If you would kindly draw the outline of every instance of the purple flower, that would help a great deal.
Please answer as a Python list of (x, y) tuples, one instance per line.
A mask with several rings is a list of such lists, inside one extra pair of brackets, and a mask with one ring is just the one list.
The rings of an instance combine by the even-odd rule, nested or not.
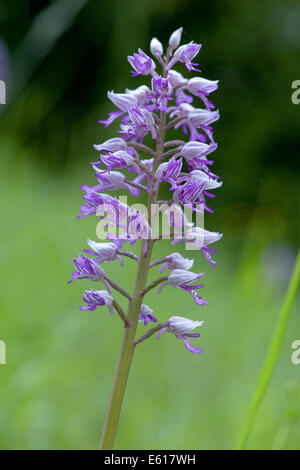
[(188, 270), (192, 268), (194, 261), (195, 260), (185, 258), (179, 253), (176, 252), (166, 257), (166, 261), (162, 264), (159, 270), (161, 274), (166, 268), (172, 271), (172, 270), (179, 269), (188, 271)]
[(94, 260), (90, 259), (84, 255), (80, 254), (78, 257), (73, 259), (73, 263), (76, 269), (76, 270), (72, 275), (72, 279), (67, 283), (70, 283), (77, 279), (89, 279), (95, 281), (100, 281), (104, 282), (105, 271), (97, 264)]
[(161, 43), (158, 39), (154, 37), (151, 41), (150, 44), (150, 50), (154, 57), (158, 58), (162, 56), (163, 52), (163, 47)]
[(136, 105), (139, 106), (143, 106), (147, 104), (149, 100), (150, 87), (149, 89), (149, 87), (145, 85), (142, 85), (137, 88), (133, 90), (126, 89), (126, 93), (128, 93), (134, 96), (136, 100)]
[(154, 99), (154, 105), (149, 107), (151, 110), (156, 109), (162, 111), (166, 111), (168, 107), (168, 100), (173, 100), (170, 96), (172, 92), (172, 87), (169, 82), (168, 78), (164, 78), (160, 76), (152, 77), (152, 87), (153, 93), (149, 94), (149, 98)]
[(174, 269), (170, 274), (167, 281), (165, 281), (159, 286), (158, 292), (160, 293), (165, 286), (170, 285), (175, 288), (179, 287), (183, 290), (189, 292), (193, 297), (195, 301), (198, 305), (205, 306), (203, 305), (209, 304), (196, 293), (196, 289), (202, 288), (204, 284), (191, 285), (189, 284), (195, 281), (202, 277), (204, 273), (197, 274), (192, 272), (181, 269)]
[(183, 317), (176, 316), (172, 316), (168, 321), (164, 327), (158, 332), (157, 337), (158, 341), (160, 339), (163, 333), (168, 332), (175, 335), (177, 339), (182, 340), (187, 350), (193, 354), (199, 354), (204, 351), (196, 347), (191, 344), (188, 338), (193, 337), (200, 337), (200, 333), (188, 333), (193, 330), (197, 327), (202, 326), (204, 322), (202, 321), (194, 321), (187, 319)]
[(154, 119), (151, 112), (146, 109), (139, 108), (138, 106), (128, 108), (128, 113), (131, 123), (125, 124), (124, 123), (122, 133), (126, 134), (126, 138), (130, 138), (134, 137), (137, 139), (141, 139), (150, 131), (148, 130), (153, 130), (154, 126)]
[(191, 168), (196, 169), (203, 170), (211, 179), (218, 178), (209, 170), (207, 165), (213, 164), (213, 160), (208, 160), (207, 155), (213, 152), (217, 148), (217, 144), (215, 143), (208, 144), (201, 142), (194, 141), (190, 141), (182, 147), (181, 152), (184, 157)]
[(184, 63), (188, 71), (193, 71), (191, 70), (200, 71), (195, 66), (199, 65), (196, 63), (191, 62), (193, 58), (197, 55), (201, 48), (201, 44), (190, 43), (185, 45), (183, 45), (176, 50), (174, 54), (174, 58), (171, 62), (175, 63), (178, 61)]
[(203, 109), (194, 109), (188, 113), (187, 119), (196, 127), (207, 126), (213, 122), (219, 119), (219, 111), (211, 111)]
[[(199, 170), (193, 170), (187, 175), (177, 178), (177, 180), (171, 189), (175, 189), (173, 200), (176, 202), (180, 202), (184, 204), (196, 203), (196, 201), (205, 205), (205, 201), (204, 196), (213, 197), (214, 195), (207, 192), (209, 190), (218, 188), (222, 186), (222, 182), (220, 182), (215, 178), (208, 176), (206, 172)], [(177, 183), (184, 181), (186, 182), (181, 186)]]
[(123, 139), (118, 137), (119, 138), (112, 138), (106, 141), (102, 144), (94, 145), (94, 149), (100, 152), (112, 152), (112, 153), (116, 152), (120, 150), (126, 150), (127, 146), (127, 142)]
[(87, 242), (91, 249), (92, 250), (84, 249), (85, 252), (91, 255), (95, 256), (94, 261), (99, 264), (106, 262), (115, 260), (117, 258), (122, 266), (124, 265), (123, 259), (118, 253), (117, 246), (113, 243), (98, 243), (92, 240), (88, 239), (87, 238)]
[(169, 45), (172, 49), (176, 49), (179, 46), (181, 39), (183, 29), (184, 28), (180, 27), (172, 33), (169, 39)]
[(211, 232), (200, 227), (192, 227), (187, 230), (185, 236), (184, 241), (189, 243), (189, 248), (196, 250), (201, 250), (206, 259), (209, 261), (212, 266), (216, 266), (216, 262), (211, 258), (211, 254), (216, 254), (216, 251), (214, 249), (208, 248), (208, 245), (215, 242), (220, 240), (223, 235), (218, 232)]
[(136, 70), (131, 72), (133, 76), (139, 75), (140, 74), (145, 75), (152, 74), (154, 71), (156, 66), (155, 65), (154, 61), (149, 57), (139, 48), (137, 53), (136, 53), (132, 56), (128, 56), (128, 60), (131, 65), (134, 69), (134, 70)]
[(96, 309), (97, 306), (101, 306), (106, 305), (108, 306), (109, 312), (110, 314), (114, 314), (113, 305), (114, 298), (105, 290), (99, 290), (93, 291), (92, 289), (90, 290), (85, 290), (84, 293), (83, 300), (89, 305), (85, 306), (79, 306), (80, 310), (88, 310), (92, 311)]
[(212, 111), (205, 109), (198, 109), (190, 104), (185, 102), (178, 105), (178, 106), (170, 108), (171, 110), (170, 117), (172, 118), (176, 117), (180, 120), (174, 125), (175, 130), (176, 129), (182, 126), (185, 133), (190, 132), (190, 141), (196, 141), (205, 142), (206, 138), (204, 135), (199, 133), (197, 129), (199, 128), (205, 132), (208, 137), (210, 141), (214, 143), (212, 129), (209, 125), (210, 124), (218, 119), (219, 119), (219, 111)]
[(155, 174), (155, 178), (160, 180), (163, 181), (173, 182), (179, 174), (181, 170), (182, 166), (182, 160), (181, 158), (177, 160), (175, 159), (177, 158), (173, 157), (167, 162), (165, 162), (160, 165), (159, 166)]
[(144, 214), (140, 211), (134, 210), (130, 215), (128, 219), (127, 233), (129, 238), (136, 240), (137, 239), (147, 239), (152, 236), (151, 235), (151, 229)]
[(180, 73), (174, 70), (169, 70), (168, 74), (168, 78), (170, 83), (172, 86), (173, 87), (178, 87), (186, 85), (188, 83), (188, 79), (184, 78)]
[(205, 186), (204, 182), (195, 177), (190, 174), (187, 178), (188, 178), (186, 182), (182, 186), (176, 185), (174, 186), (175, 192), (174, 191), (173, 199), (175, 203), (190, 204), (194, 203), (198, 201), (204, 190)]
[(223, 183), (215, 178), (212, 178), (205, 173), (204, 171), (198, 170), (193, 170), (190, 174), (190, 178), (196, 181), (200, 184), (204, 184), (204, 191), (215, 189), (221, 187)]
[(116, 210), (118, 204), (116, 200), (112, 197), (104, 193), (98, 193), (92, 188), (86, 185), (84, 185), (80, 188), (85, 191), (83, 198), (86, 204), (80, 207), (81, 213), (77, 218), (82, 218), (90, 215), (94, 215), (103, 208), (109, 209), (110, 205), (112, 209)]
[(212, 152), (217, 148), (217, 144), (211, 144), (209, 145), (202, 142), (194, 141), (190, 141), (184, 145), (181, 150), (182, 155), (186, 158), (186, 159), (190, 164), (190, 161), (196, 159), (200, 159), (207, 156), (208, 154)]
[(142, 304), (140, 309), (139, 318), (139, 322), (144, 322), (144, 326), (147, 326), (150, 321), (155, 322), (157, 322), (157, 318), (152, 315), (153, 311), (151, 308), (144, 304)]
[(120, 172), (116, 171), (110, 171), (109, 173), (97, 172), (95, 173), (95, 177), (96, 177), (100, 184), (100, 185), (95, 186), (94, 185), (93, 190), (103, 192), (103, 191), (116, 190), (126, 188), (128, 189), (128, 185), (126, 183), (126, 176)]
[(109, 153), (100, 154), (100, 161), (95, 163), (93, 161), (93, 165), (97, 167), (102, 163), (107, 167), (105, 168), (109, 171), (113, 169), (118, 169), (125, 168), (130, 165), (134, 162), (134, 159), (128, 152), (121, 150), (114, 153), (108, 152)]
[(131, 93), (115, 93), (112, 91), (108, 91), (107, 95), (110, 100), (118, 107), (123, 111), (127, 111), (128, 107), (137, 105), (137, 98)]
[(214, 81), (206, 79), (202, 77), (194, 77), (190, 79), (189, 78), (187, 87), (190, 92), (195, 95), (208, 94), (214, 91), (218, 88), (218, 84), (219, 82), (218, 80), (214, 80)]
[(208, 245), (217, 241), (221, 239), (223, 235), (221, 233), (217, 232), (212, 232), (204, 229), (200, 227), (193, 227), (187, 230), (186, 239), (191, 241), (189, 242), (194, 243), (196, 248), (201, 249), (204, 245)]

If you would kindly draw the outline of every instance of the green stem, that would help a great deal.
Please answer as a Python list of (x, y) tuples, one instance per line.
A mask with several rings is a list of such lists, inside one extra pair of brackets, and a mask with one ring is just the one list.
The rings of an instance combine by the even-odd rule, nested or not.
[[(110, 400), (103, 429), (99, 448), (102, 450), (111, 450), (113, 447), (118, 425), (131, 363), (134, 349), (134, 342), (139, 318), (139, 314), (143, 298), (141, 294), (145, 288), (150, 264), (153, 246), (153, 239), (147, 241), (143, 241), (140, 254), (138, 267), (135, 284), (134, 293), (130, 300), (129, 304), (127, 317), (132, 326), (124, 329), (123, 337)], [(151, 179), (151, 184), (148, 199), (148, 221), (151, 227), (151, 207), (157, 200), (158, 189), (155, 190), (155, 184), (154, 175), (158, 165), (158, 160), (163, 152), (163, 147), (165, 136), (164, 130), (166, 117), (165, 113), (162, 113), (157, 140), (156, 156), (154, 160)], [(147, 243), (147, 249), (145, 254), (144, 251), (145, 243)]]
[[(149, 246), (147, 257), (144, 257), (141, 252), (140, 262), (137, 273), (136, 282), (133, 296), (128, 308), (128, 318), (132, 326), (131, 328), (124, 328), (123, 337), (116, 370), (112, 392), (100, 443), (100, 449), (105, 450), (111, 450), (113, 447), (120, 415), (123, 400), (134, 349), (134, 342), (138, 321), (139, 313), (142, 301), (142, 297), (140, 293), (145, 287), (148, 270), (149, 261), (151, 254), (151, 249)], [(149, 244), (152, 248), (152, 243), (150, 240)]]
[(300, 247), (299, 249), (294, 268), (279, 318), (266, 356), (252, 401), (248, 415), (238, 444), (237, 449), (241, 450), (245, 448), (252, 427), (259, 407), (271, 379), (279, 354), (287, 323), (293, 302), (300, 283)]

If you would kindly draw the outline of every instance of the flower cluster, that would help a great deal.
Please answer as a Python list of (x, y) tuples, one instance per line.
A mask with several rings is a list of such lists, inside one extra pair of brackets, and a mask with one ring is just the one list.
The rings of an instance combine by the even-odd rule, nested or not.
[[(185, 78), (175, 67), (184, 65), (188, 72), (199, 71), (195, 58), (202, 46), (193, 42), (181, 45), (182, 28), (178, 28), (170, 37), (166, 53), (159, 39), (153, 38), (150, 44), (151, 58), (141, 49), (128, 57), (132, 76), (144, 75), (148, 83), (133, 89), (126, 89), (124, 93), (107, 92), (107, 96), (115, 107), (105, 120), (98, 121), (106, 127), (120, 119), (119, 136), (93, 146), (99, 158), (91, 164), (95, 174), (96, 182), (94, 186), (82, 185), (84, 203), (81, 207), (79, 218), (97, 214), (106, 227), (118, 228), (112, 233), (108, 230), (105, 241), (101, 243), (87, 239), (88, 247), (74, 261), (75, 271), (70, 282), (83, 278), (102, 283), (106, 290), (89, 290), (84, 292), (83, 300), (88, 305), (79, 307), (83, 310), (93, 310), (106, 304), (111, 314), (118, 313), (128, 329), (139, 321), (146, 326), (151, 322), (157, 324), (134, 343), (136, 344), (157, 332), (159, 339), (164, 332), (169, 332), (182, 341), (189, 352), (199, 354), (202, 350), (192, 345), (188, 338), (201, 335), (188, 332), (204, 323), (173, 315), (167, 322), (158, 324), (151, 308), (142, 302), (147, 293), (158, 286), (159, 294), (166, 286), (177, 287), (191, 295), (197, 305), (203, 306), (209, 303), (197, 293), (204, 285), (196, 282), (205, 274), (192, 272), (193, 261), (176, 252), (163, 258), (151, 261), (153, 243), (162, 237), (152, 238), (150, 206), (163, 202), (168, 218), (172, 243), (188, 242), (201, 252), (213, 267), (217, 264), (211, 257), (216, 251), (208, 246), (219, 240), (223, 234), (208, 231), (185, 218), (184, 208), (188, 207), (194, 215), (213, 212), (206, 202), (215, 195), (210, 192), (223, 184), (212, 170), (211, 154), (217, 147), (213, 134), (212, 124), (219, 119), (219, 114), (210, 99), (210, 94), (218, 88), (218, 81), (197, 76)], [(107, 277), (103, 264), (117, 259), (123, 267), (125, 256), (137, 262), (137, 275), (134, 293), (132, 296), (113, 280)], [(142, 193), (146, 194), (148, 202), (146, 211), (133, 209), (109, 192), (126, 189), (132, 196), (137, 197)], [(166, 274), (146, 286), (148, 269), (160, 265), (160, 272)], [(123, 309), (112, 296), (115, 289), (129, 301), (128, 315), (124, 313)], [(134, 244), (138, 239), (142, 240), (140, 256), (122, 248), (125, 243)], [(160, 185), (169, 185), (170, 200), (159, 201)], [(167, 140), (169, 130), (177, 130), (180, 140)], [(196, 100), (201, 100), (198, 108)]]

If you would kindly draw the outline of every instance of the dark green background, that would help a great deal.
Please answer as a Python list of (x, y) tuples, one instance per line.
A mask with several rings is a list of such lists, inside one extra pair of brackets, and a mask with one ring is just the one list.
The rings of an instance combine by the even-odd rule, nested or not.
[[(205, 270), (203, 295), (211, 305), (201, 310), (181, 291), (166, 289), (162, 295), (151, 294), (149, 304), (163, 321), (173, 314), (206, 320), (200, 341), (205, 353), (199, 357), (191, 357), (179, 342), (167, 335), (158, 343), (153, 339), (138, 348), (130, 378), (117, 443), (118, 448), (233, 448), (240, 432), (269, 340), (277, 319), (299, 241), (299, 145), (300, 107), (291, 103), (292, 81), (299, 79), (300, 27), (300, 2), (290, 0), (216, 1), (112, 1), (74, 1), (47, 2), (2, 0), (0, 7), (0, 78), (7, 82), (8, 104), (0, 105), (1, 207), (0, 337), (7, 344), (7, 365), (0, 365), (0, 448), (93, 448), (97, 445), (107, 403), (122, 330), (116, 317), (111, 319), (104, 310), (84, 314), (77, 309), (84, 288), (94, 287), (88, 281), (66, 286), (72, 270), (72, 260), (85, 246), (85, 237), (95, 238), (96, 219), (76, 221), (81, 194), (80, 185), (94, 183), (89, 163), (96, 158), (92, 145), (114, 136), (116, 127), (105, 130), (97, 123), (113, 108), (106, 96), (106, 90), (122, 91), (143, 84), (143, 78), (131, 78), (126, 57), (140, 47), (148, 54), (150, 39), (155, 35), (166, 45), (171, 32), (183, 25), (183, 43), (192, 40), (204, 44), (198, 57), (203, 77), (220, 80), (220, 88), (212, 97), (222, 117), (215, 125), (215, 137), (219, 146), (214, 155), (216, 172), (225, 182), (212, 204), (217, 213), (206, 217), (206, 228), (224, 232), (224, 238), (218, 245), (218, 269), (213, 271), (197, 253), (195, 270)], [(251, 448), (299, 448), (299, 366), (291, 365), (291, 341), (300, 338), (299, 295), (294, 305), (280, 360), (249, 442)], [(135, 265), (128, 261), (122, 271), (117, 262), (105, 267), (110, 275), (132, 289)], [(166, 240), (157, 251), (157, 255), (172, 251)]]

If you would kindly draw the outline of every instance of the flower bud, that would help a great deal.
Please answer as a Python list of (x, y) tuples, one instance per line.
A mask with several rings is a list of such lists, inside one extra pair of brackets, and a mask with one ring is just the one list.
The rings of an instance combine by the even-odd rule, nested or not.
[(199, 326), (203, 325), (204, 321), (193, 321), (189, 319), (183, 317), (177, 316), (173, 316), (167, 321), (168, 325), (167, 330), (172, 333), (176, 335), (181, 335), (187, 333), (192, 330)]
[(181, 39), (183, 29), (181, 26), (180, 28), (173, 32), (170, 37), (169, 40), (169, 45), (172, 49), (176, 49), (179, 46)]
[(168, 77), (170, 84), (174, 87), (181, 85), (186, 85), (188, 82), (188, 80), (183, 77), (180, 73), (174, 70), (170, 70), (168, 73)]
[(155, 57), (160, 56), (163, 54), (163, 47), (161, 43), (158, 39), (154, 37), (151, 41), (150, 44), (150, 48), (151, 52)]
[(203, 93), (207, 94), (210, 93), (214, 91), (218, 88), (218, 80), (210, 80), (200, 77), (193, 77), (192, 79), (188, 80), (188, 85), (187, 87), (190, 92), (195, 95), (200, 95), (198, 94)]
[(108, 91), (107, 94), (108, 98), (119, 108), (124, 111), (128, 111), (127, 110), (129, 106), (134, 106), (137, 104), (137, 100), (135, 96), (133, 94), (125, 93), (115, 93), (112, 91)]
[(127, 147), (127, 143), (124, 139), (116, 137), (117, 138), (112, 138), (106, 141), (101, 144), (95, 145), (93, 146), (95, 150), (100, 151), (106, 151), (115, 152), (121, 150), (125, 150)]

